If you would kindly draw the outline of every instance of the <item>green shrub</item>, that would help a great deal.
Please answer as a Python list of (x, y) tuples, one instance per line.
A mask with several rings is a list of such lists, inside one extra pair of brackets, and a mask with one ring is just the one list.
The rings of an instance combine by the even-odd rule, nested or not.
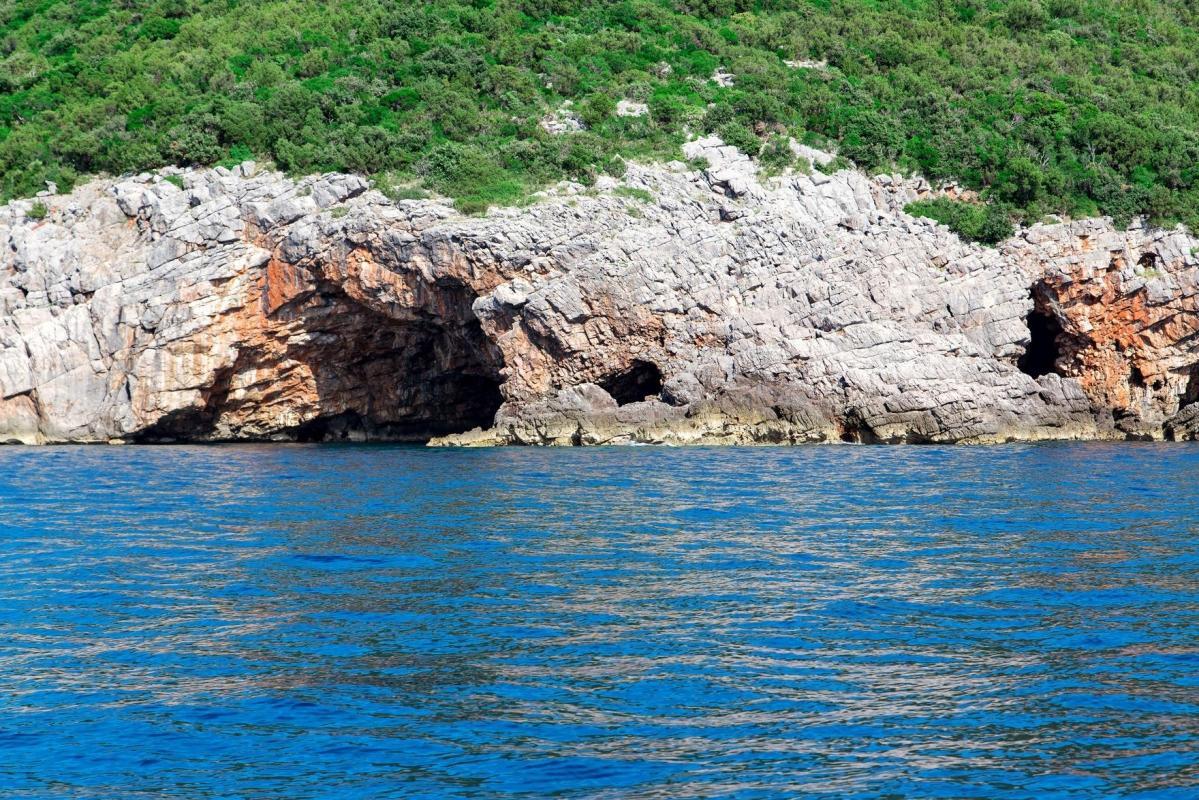
[(419, 187), (411, 186), (402, 186), (397, 188), (392, 192), (387, 195), (392, 201), (409, 200), (421, 200), (426, 199), (431, 195), (427, 191)]
[(605, 161), (602, 167), (604, 174), (617, 178), (623, 177), (627, 170), (627, 165), (626, 161), (618, 156), (614, 156)]
[(1010, 212), (1007, 208), (996, 204), (980, 204), (957, 201), (944, 197), (939, 197), (931, 199), (918, 201), (906, 205), (905, 211), (911, 215), (927, 217), (945, 225), (964, 239), (989, 245), (993, 245), (1012, 235), (1013, 229)]
[(884, 169), (889, 168), (899, 156), (904, 146), (904, 135), (901, 124), (891, 116), (874, 110), (865, 110), (852, 116), (844, 128), (844, 133), (839, 150), (840, 154), (869, 170)]
[(401, 200), (419, 200), (429, 198), (429, 193), (421, 187), (398, 180), (395, 175), (388, 173), (379, 173), (371, 176), (371, 184), (373, 188), (379, 191), (394, 203)]
[(140, 36), (151, 40), (170, 39), (177, 35), (181, 26), (180, 20), (174, 19), (166, 19), (160, 16), (149, 16), (142, 24), (139, 32)]
[(578, 112), (582, 120), (589, 128), (593, 128), (608, 120), (615, 113), (616, 103), (611, 96), (605, 93), (598, 93), (590, 96), (580, 104)]
[(648, 105), (650, 117), (661, 126), (669, 128), (677, 125), (685, 119), (687, 112), (687, 106), (681, 98), (674, 96), (660, 96), (656, 95), (649, 98)]
[(455, 206), (461, 213), (472, 216), (476, 216), (485, 214), (493, 204), (487, 200), (479, 197), (462, 197), (455, 200)]
[(471, 201), (473, 205), (483, 202), (502, 202), (507, 199), (514, 200), (525, 193), (519, 183), (489, 155), (477, 146), (448, 142), (433, 148), (420, 164), (418, 170), (433, 189), (449, 196)]
[(852, 161), (839, 154), (821, 164), (814, 165), (820, 172), (826, 174), (831, 175), (843, 170), (852, 169), (854, 165)]
[(230, 147), (227, 156), (220, 161), (220, 165), (231, 169), (243, 163), (254, 159), (254, 154), (247, 146), (238, 144)]
[(653, 194), (644, 189), (637, 187), (620, 186), (614, 190), (614, 194), (636, 200), (640, 202), (647, 203), (653, 202), (654, 198)]
[(745, 126), (737, 122), (730, 122), (720, 127), (717, 132), (719, 136), (726, 144), (736, 147), (746, 154), (751, 155), (757, 154), (762, 144), (756, 135)]
[(32, 220), (41, 220), (46, 218), (49, 212), (48, 208), (45, 203), (39, 201), (35, 201), (26, 213), (26, 217)]
[(778, 175), (794, 165), (797, 159), (791, 148), (789, 138), (782, 136), (773, 136), (763, 145), (758, 158), (762, 170), (767, 176)]
[(1014, 0), (1006, 5), (1003, 14), (1004, 23), (1010, 28), (1018, 31), (1039, 28), (1048, 21), (1048, 14), (1037, 0)]

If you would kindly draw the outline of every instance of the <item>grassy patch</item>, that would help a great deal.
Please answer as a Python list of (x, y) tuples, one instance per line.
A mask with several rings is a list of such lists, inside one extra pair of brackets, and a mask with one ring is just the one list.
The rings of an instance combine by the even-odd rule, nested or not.
[(650, 192), (644, 189), (638, 187), (620, 186), (613, 190), (614, 194), (644, 203), (650, 203), (654, 201), (654, 195)]
[(831, 175), (843, 170), (852, 169), (854, 165), (850, 160), (840, 155), (838, 155), (825, 162), (814, 166), (820, 172), (827, 175)]
[(426, 199), (430, 196), (429, 192), (414, 181), (406, 181), (391, 173), (379, 173), (371, 177), (371, 185), (393, 202), (404, 200), (419, 200)]
[(796, 164), (796, 157), (791, 148), (790, 143), (787, 137), (777, 135), (770, 138), (761, 148), (758, 158), (761, 171), (766, 177), (779, 175)]

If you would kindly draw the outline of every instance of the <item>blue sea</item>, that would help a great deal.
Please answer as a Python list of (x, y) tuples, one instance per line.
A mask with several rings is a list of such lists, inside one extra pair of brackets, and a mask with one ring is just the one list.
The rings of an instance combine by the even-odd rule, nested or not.
[(494, 798), (1199, 798), (1199, 448), (1183, 445), (1051, 444), (972, 447), (631, 448), (448, 450), (395, 446), (56, 447), (0, 449), (0, 798), (203, 799)]

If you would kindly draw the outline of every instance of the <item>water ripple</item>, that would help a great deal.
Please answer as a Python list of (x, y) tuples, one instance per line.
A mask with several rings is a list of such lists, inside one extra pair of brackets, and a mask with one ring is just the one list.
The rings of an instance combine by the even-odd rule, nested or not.
[(1191, 798), (1199, 796), (1199, 448), (1153, 445), (1047, 445), (980, 448), (611, 449), (446, 451), (399, 447), (4, 448), (0, 454), (0, 792), (11, 798), (773, 798)]

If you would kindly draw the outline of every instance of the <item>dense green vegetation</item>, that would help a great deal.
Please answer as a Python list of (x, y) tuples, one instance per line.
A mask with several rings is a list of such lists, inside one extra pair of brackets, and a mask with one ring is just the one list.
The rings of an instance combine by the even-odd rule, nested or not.
[(991, 204), (983, 205), (952, 200), (944, 196), (910, 203), (905, 209), (908, 213), (933, 219), (947, 226), (964, 238), (988, 244), (995, 244), (1013, 233), (1010, 209), (1002, 204)]
[[(844, 155), (866, 168), (920, 171), (933, 179), (955, 177), (1017, 215), (1112, 213), (1119, 221), (1144, 212), (1159, 221), (1199, 222), (1199, 5), (1179, 0), (435, 0), (6, 0), (0, 11), (0, 196), (30, 195), (51, 179), (64, 189), (85, 173), (138, 171), (167, 163), (206, 164), (257, 156), (296, 172), (334, 169), (386, 174), (384, 184), (413, 195), (423, 186), (456, 197), (468, 208), (517, 200), (549, 180), (621, 172), (621, 157), (674, 157), (686, 133), (715, 132), (780, 167), (777, 135), (790, 134), (814, 144), (835, 142)], [(589, 127), (581, 133), (551, 137), (537, 121), (568, 99)], [(627, 118), (614, 112), (621, 98), (648, 103), (648, 116)], [(828, 59), (828, 69), (787, 66), (793, 59)], [(735, 76), (734, 86), (720, 86), (709, 78), (718, 67)]]

